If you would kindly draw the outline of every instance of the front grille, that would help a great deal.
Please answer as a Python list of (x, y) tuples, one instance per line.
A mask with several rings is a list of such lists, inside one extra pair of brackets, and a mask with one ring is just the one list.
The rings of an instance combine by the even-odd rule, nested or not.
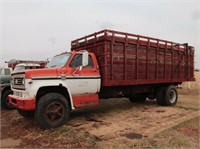
[(13, 85), (24, 85), (22, 84), (23, 78), (14, 78)]
[(24, 81), (25, 77), (25, 74), (13, 74), (11, 80), (11, 84), (13, 89), (25, 90), (25, 79)]

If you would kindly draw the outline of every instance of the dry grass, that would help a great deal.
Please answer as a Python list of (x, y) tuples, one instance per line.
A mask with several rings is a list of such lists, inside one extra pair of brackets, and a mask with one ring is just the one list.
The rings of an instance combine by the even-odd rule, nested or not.
[(200, 129), (199, 123), (200, 117), (196, 117), (180, 124), (172, 128), (161, 133), (157, 134), (153, 140), (155, 140), (155, 142), (153, 145), (154, 147), (161, 148), (199, 148), (199, 127)]
[(179, 93), (179, 97), (178, 102), (176, 106), (177, 107), (186, 109), (197, 110), (195, 111), (200, 110), (200, 104), (199, 95), (186, 95), (188, 96), (180, 94)]
[(181, 89), (179, 89), (179, 93), (184, 94), (188, 94), (199, 95), (200, 91), (200, 71), (196, 71), (194, 72), (194, 76), (196, 80), (196, 81), (187, 82), (183, 82), (180, 86)]
[[(190, 148), (199, 148), (199, 136), (200, 138), (199, 131), (199, 123), (200, 117), (196, 117), (189, 120), (179, 124), (171, 128), (156, 134), (154, 136), (141, 139), (136, 142), (132, 142), (128, 144), (127, 143), (125, 148), (155, 148), (153, 149), (159, 148), (157, 149), (163, 148), (167, 148), (165, 149), (172, 148), (183, 148), (181, 149)], [(116, 144), (113, 144), (113, 146), (110, 142), (108, 145), (112, 148), (116, 148)]]
[(199, 148), (199, 117), (191, 118), (199, 114), (198, 112), (200, 108), (199, 100), (200, 78), (200, 72), (195, 72), (196, 82), (191, 82), (189, 90), (186, 82), (182, 84), (182, 89), (179, 89), (179, 99), (177, 105), (173, 107), (166, 107), (158, 106), (155, 101), (148, 100), (146, 103), (140, 104), (130, 104), (128, 99), (116, 99), (102, 100), (100, 106), (87, 109), (80, 109), (71, 113), (71, 120), (62, 127), (50, 130), (41, 129), (35, 121), (30, 119), (28, 120), (21, 117), (14, 109), (13, 111), (1, 110), (1, 147), (3, 148), (8, 147), (17, 148)]

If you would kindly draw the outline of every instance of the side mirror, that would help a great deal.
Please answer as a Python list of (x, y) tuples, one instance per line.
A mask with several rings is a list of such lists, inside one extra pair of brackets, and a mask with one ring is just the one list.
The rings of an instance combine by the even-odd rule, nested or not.
[(89, 55), (87, 51), (85, 49), (82, 53), (82, 65), (83, 67), (88, 65), (88, 55)]

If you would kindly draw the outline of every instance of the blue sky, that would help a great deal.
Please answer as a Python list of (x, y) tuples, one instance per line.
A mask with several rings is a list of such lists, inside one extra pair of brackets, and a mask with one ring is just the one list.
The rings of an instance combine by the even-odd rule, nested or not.
[(4, 62), (11, 59), (43, 60), (44, 60), (64, 51), (70, 50), (70, 41), (72, 40), (86, 35), (106, 28), (126, 32), (158, 38), (181, 43), (186, 43), (186, 42), (195, 47), (195, 67), (200, 68), (199, 32), (200, 18), (199, 1), (183, 1), (166, 1), (162, 0), (156, 1), (109, 1), (74, 1), (60, 0), (56, 1), (51, 0), (47, 1), (31, 0), (11, 0), (1, 0), (1, 38), (0, 42), (1, 46), (0, 59), (0, 66), (6, 66)]

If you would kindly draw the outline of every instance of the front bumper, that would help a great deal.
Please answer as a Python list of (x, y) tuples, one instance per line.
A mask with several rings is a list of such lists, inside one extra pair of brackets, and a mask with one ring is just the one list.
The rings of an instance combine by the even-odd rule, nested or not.
[(9, 103), (10, 105), (19, 109), (25, 110), (29, 111), (27, 110), (35, 110), (36, 108), (36, 102), (35, 98), (22, 98), (15, 95), (9, 95), (8, 98), (9, 99)]

